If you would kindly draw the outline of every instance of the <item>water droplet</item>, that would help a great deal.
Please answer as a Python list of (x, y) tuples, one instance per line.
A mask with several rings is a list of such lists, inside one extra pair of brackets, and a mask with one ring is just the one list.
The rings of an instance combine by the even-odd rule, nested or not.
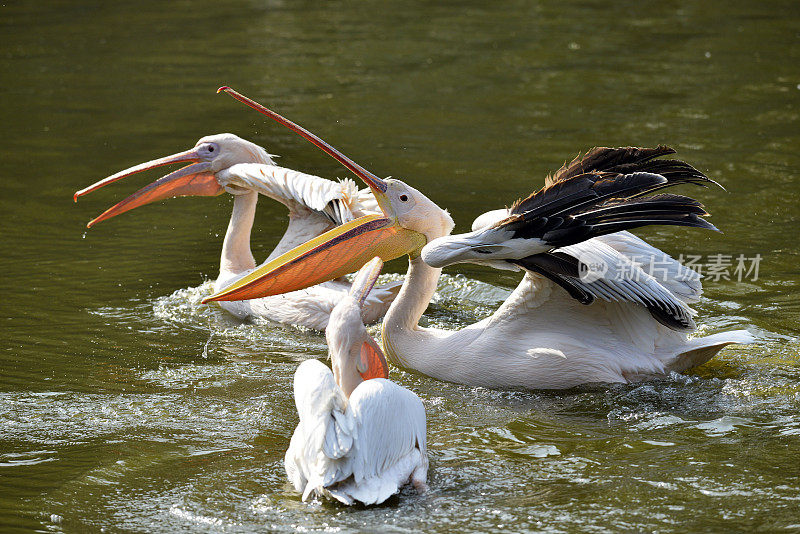
[[(208, 357), (208, 349), (213, 337), (213, 331), (210, 330), (209, 335), (209, 337), (205, 344), (203, 348), (202, 357), (205, 359), (209, 358)], [(210, 319), (209, 320), (209, 329), (211, 328)]]

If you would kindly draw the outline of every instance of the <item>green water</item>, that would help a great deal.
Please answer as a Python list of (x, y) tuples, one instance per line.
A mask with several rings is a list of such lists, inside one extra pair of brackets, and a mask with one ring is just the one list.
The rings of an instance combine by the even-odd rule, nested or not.
[[(800, 6), (787, 2), (330, 2), (140, 2), (129, 5), (19, 2), (0, 5), (0, 117), (5, 128), (2, 145), (2, 298), (0, 302), (0, 531), (106, 532), (421, 531), (800, 531), (800, 386), (797, 223), (800, 198)], [(217, 307), (197, 304), (217, 274), (219, 249), (231, 207), (230, 197), (174, 200), (140, 209), (85, 231), (84, 223), (155, 176), (133, 178), (72, 203), (72, 192), (129, 165), (188, 148), (201, 136), (229, 130), (283, 156), (280, 164), (331, 178), (348, 174), (308, 143), (214, 90), (227, 83), (311, 129), (378, 174), (401, 177), (451, 212), (462, 232), (480, 212), (505, 205), (540, 185), (545, 174), (592, 145), (669, 145), (728, 189), (688, 190), (706, 204), (722, 234), (671, 228), (639, 233), (671, 254), (762, 256), (758, 280), (707, 280), (699, 318), (704, 333), (746, 327), (758, 337), (757, 345), (730, 348), (694, 373), (648, 384), (586, 387), (562, 392), (501, 392), (448, 384), (392, 369), (391, 378), (421, 395), (427, 410), (431, 467), (428, 494), (403, 493), (383, 506), (367, 509), (302, 502), (286, 481), (281, 461), (297, 419), (289, 387), (297, 362), (326, 354), (323, 336), (268, 324), (237, 324)], [(456, 328), (491, 313), (516, 283), (518, 275), (469, 266), (448, 270), (426, 321)], [(284, 208), (262, 201), (252, 245), (257, 258), (265, 258), (284, 230)], [(388, 265), (389, 274), (405, 271), (400, 259)]]

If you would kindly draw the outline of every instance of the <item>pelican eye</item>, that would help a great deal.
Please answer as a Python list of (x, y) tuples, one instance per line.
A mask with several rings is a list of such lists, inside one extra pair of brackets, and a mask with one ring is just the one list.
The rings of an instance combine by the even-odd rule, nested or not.
[(209, 152), (213, 152), (214, 151), (214, 147), (213, 146), (209, 146), (208, 149)]
[(408, 196), (404, 194), (403, 194), (398, 198), (403, 202), (407, 202), (408, 200)]

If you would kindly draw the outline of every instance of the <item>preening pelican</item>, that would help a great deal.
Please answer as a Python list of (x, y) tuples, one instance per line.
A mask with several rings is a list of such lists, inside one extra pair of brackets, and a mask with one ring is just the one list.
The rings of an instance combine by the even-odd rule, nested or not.
[(300, 364), (294, 376), (294, 396), (300, 420), (285, 456), (285, 466), (288, 477), (304, 500), (315, 494), (334, 498), (345, 504), (380, 504), (410, 481), (419, 492), (425, 491), (428, 465), (426, 446), (426, 418), (422, 402), (414, 393), (387, 380), (388, 367), (380, 348), (367, 332), (361, 319), (363, 302), (376, 280), (382, 265), (378, 257), (359, 270), (348, 296), (344, 297), (334, 309), (326, 330), (326, 334), (333, 371), (317, 360), (307, 360)]
[[(308, 131), (282, 118), (276, 119), (313, 142), (364, 180), (371, 188), (383, 212), (383, 218), (367, 217), (347, 228), (336, 228), (317, 238), (313, 248), (299, 246), (209, 299), (241, 298), (292, 290), (336, 276), (362, 264), (376, 251), (385, 260), (409, 253), (409, 268), (404, 285), (383, 320), (382, 339), (385, 355), (394, 363), (442, 380), (496, 388), (566, 388), (586, 383), (637, 381), (685, 370), (708, 360), (727, 344), (752, 341), (747, 331), (733, 331), (690, 340), (686, 334), (695, 328), (689, 303), (698, 298), (700, 287), (696, 280), (680, 281), (677, 262), (670, 260), (665, 278), (658, 280), (648, 271), (646, 259), (661, 252), (623, 231), (655, 223), (714, 229), (700, 204), (689, 197), (665, 194), (642, 196), (679, 183), (710, 183), (704, 175), (683, 161), (655, 159), (673, 152), (664, 146), (653, 149), (596, 149), (559, 171), (547, 186), (514, 205), (510, 211), (482, 216), (472, 234), (447, 237), (453, 226), (451, 217), (423, 194), (399, 180), (380, 179)], [(524, 278), (506, 302), (490, 317), (457, 331), (421, 327), (417, 324), (435, 291), (442, 266), (459, 261), (476, 261), (525, 271)], [(584, 258), (604, 260), (608, 270), (588, 278), (579, 276)], [(234, 97), (275, 119), (277, 114), (228, 89)], [(315, 275), (304, 281), (302, 275), (313, 270)]]
[[(336, 226), (366, 214), (380, 211), (369, 189), (359, 190), (353, 180), (347, 179), (336, 182), (277, 166), (266, 149), (227, 132), (201, 138), (192, 149), (131, 167), (106, 178), (74, 194), (74, 199), (135, 173), (166, 165), (182, 162), (193, 163), (152, 183), (110, 208), (89, 223), (87, 227), (148, 203), (177, 196), (216, 196), (226, 191), (234, 195), (233, 210), (221, 252), (220, 271), (214, 289), (220, 289), (253, 271), (256, 264), (250, 249), (250, 237), (259, 193), (285, 204), (289, 211), (289, 223), (286, 232), (266, 262)], [(289, 294), (243, 301), (221, 303), (223, 308), (239, 318), (254, 316), (324, 331), (332, 309), (351, 287), (348, 281), (339, 279)], [(382, 317), (399, 290), (399, 282), (376, 288), (364, 305), (364, 319), (369, 324)]]

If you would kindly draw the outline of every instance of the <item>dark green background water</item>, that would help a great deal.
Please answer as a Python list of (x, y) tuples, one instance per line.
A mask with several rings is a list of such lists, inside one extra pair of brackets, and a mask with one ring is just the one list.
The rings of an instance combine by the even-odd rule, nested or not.
[[(800, 361), (798, 357), (798, 172), (800, 168), (800, 6), (797, 2), (310, 2), (141, 2), (129, 3), (10, 2), (0, 6), (0, 73), (2, 260), (0, 327), (0, 523), (3, 531), (135, 532), (308, 530), (469, 531), (599, 531), (800, 530)], [(729, 189), (692, 190), (708, 207), (724, 234), (668, 229), (641, 233), (669, 253), (763, 255), (758, 280), (708, 280), (699, 318), (704, 332), (746, 327), (758, 337), (758, 345), (731, 348), (692, 375), (633, 386), (588, 387), (564, 392), (499, 392), (447, 384), (393, 369), (391, 378), (421, 394), (428, 410), (431, 465), (429, 495), (404, 494), (381, 507), (364, 509), (302, 503), (286, 482), (281, 460), (296, 422), (289, 381), (299, 360), (326, 354), (322, 336), (267, 324), (236, 325), (218, 308), (196, 304), (217, 274), (219, 249), (231, 207), (230, 198), (172, 200), (127, 214), (85, 232), (85, 222), (157, 175), (132, 178), (72, 204), (72, 192), (128, 165), (188, 148), (202, 135), (229, 131), (263, 145), (286, 166), (333, 178), (347, 173), (301, 139), (214, 90), (227, 83), (311, 129), (378, 174), (401, 177), (450, 210), (462, 232), (481, 211), (502, 206), (539, 186), (545, 174), (592, 145), (667, 145)], [(475, 267), (450, 270), (429, 313), (429, 322), (457, 328), (487, 314), (503, 299), (518, 277)], [(265, 200), (260, 203), (253, 250), (264, 259), (284, 230), (284, 209)], [(404, 272), (402, 260), (387, 269)]]

